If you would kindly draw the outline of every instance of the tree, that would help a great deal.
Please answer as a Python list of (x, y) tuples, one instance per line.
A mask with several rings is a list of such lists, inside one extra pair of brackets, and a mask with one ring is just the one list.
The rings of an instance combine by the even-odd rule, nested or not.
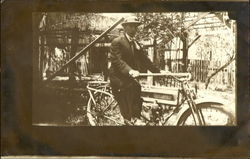
[[(165, 67), (164, 54), (167, 44), (175, 37), (179, 36), (180, 28), (182, 24), (181, 13), (136, 13), (137, 18), (142, 22), (142, 24), (138, 31), (137, 38), (142, 40), (143, 41), (151, 41), (151, 44), (153, 44), (154, 50), (154, 62), (162, 68), (164, 68)], [(171, 62), (167, 64), (171, 65)]]
[[(210, 82), (213, 77), (214, 77), (221, 71), (229, 65), (235, 60), (235, 42), (234, 35), (232, 32), (228, 32), (228, 33), (221, 34), (223, 33), (211, 35), (205, 35), (200, 38), (196, 43), (198, 47), (197, 48), (196, 53), (198, 57), (202, 60), (216, 61), (220, 61), (224, 64), (219, 68), (212, 72), (206, 77), (205, 84), (205, 88), (207, 89)], [(231, 37), (231, 38), (228, 37), (232, 36)]]
[(206, 79), (205, 84), (205, 89), (207, 89), (209, 84), (211, 80), (214, 76), (225, 68), (235, 60), (235, 55), (234, 53), (224, 65), (223, 65), (218, 69), (212, 73), (211, 72), (211, 76), (210, 74)]
[(139, 28), (138, 34), (138, 38), (142, 40), (148, 40), (155, 39), (157, 42), (159, 48), (165, 48), (165, 44), (166, 44), (174, 37), (175, 37), (178, 32), (178, 26), (179, 28), (181, 22), (180, 13), (136, 13), (137, 18), (142, 22), (142, 26), (140, 30)]

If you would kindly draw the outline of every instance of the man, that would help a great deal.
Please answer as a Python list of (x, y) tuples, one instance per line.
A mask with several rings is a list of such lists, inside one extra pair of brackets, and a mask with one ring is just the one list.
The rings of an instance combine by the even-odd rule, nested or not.
[(123, 121), (130, 121), (135, 123), (139, 121), (140, 122), (141, 111), (142, 109), (141, 88), (140, 84), (134, 78), (138, 77), (140, 72), (145, 72), (149, 70), (154, 73), (159, 73), (160, 71), (150, 60), (144, 53), (141, 46), (139, 44), (134, 38), (138, 27), (141, 23), (132, 17), (125, 20), (122, 24), (125, 33), (121, 35), (113, 40), (111, 46), (111, 55), (110, 80), (113, 94), (119, 105), (120, 109), (122, 115), (125, 120)]

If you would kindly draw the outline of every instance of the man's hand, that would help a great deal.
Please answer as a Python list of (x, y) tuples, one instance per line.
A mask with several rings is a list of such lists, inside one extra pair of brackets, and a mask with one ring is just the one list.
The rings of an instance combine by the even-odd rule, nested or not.
[(140, 73), (136, 70), (130, 70), (129, 73), (130, 76), (134, 78), (139, 76)]

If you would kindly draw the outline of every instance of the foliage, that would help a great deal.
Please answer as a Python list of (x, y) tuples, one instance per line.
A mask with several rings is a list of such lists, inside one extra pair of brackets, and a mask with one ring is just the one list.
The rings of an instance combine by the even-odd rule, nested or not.
[(154, 56), (154, 61), (161, 69), (165, 69), (164, 51), (166, 49), (166, 45), (175, 37), (179, 36), (181, 34), (179, 34), (183, 25), (183, 17), (182, 19), (183, 13), (136, 13), (135, 15), (142, 24), (139, 28), (138, 31), (137, 38), (148, 42), (150, 41), (150, 44), (153, 44), (156, 48)]
[(139, 38), (146, 41), (154, 39), (157, 41), (158, 47), (163, 48), (161, 47), (165, 48), (165, 44), (167, 44), (173, 37), (177, 35), (179, 31), (178, 28), (182, 23), (181, 13), (136, 13), (138, 20), (142, 22), (141, 28), (139, 29), (138, 34), (138, 38)]
[(231, 58), (234, 54), (235, 50), (235, 45), (234, 38), (229, 38), (227, 37), (231, 35), (229, 34), (218, 34), (214, 35), (202, 36), (196, 43), (197, 48), (196, 51), (196, 55), (202, 59), (209, 60), (215, 60), (226, 61)]
[(96, 15), (93, 13), (68, 13), (56, 12), (52, 12), (54, 13), (49, 13), (47, 16), (47, 29), (50, 30), (57, 30), (73, 28), (79, 28), (82, 30), (89, 30), (91, 23), (90, 25), (91, 19)]

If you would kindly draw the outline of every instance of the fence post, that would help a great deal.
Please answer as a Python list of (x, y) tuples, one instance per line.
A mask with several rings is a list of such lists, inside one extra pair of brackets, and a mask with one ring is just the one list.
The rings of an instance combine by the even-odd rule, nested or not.
[(44, 62), (45, 58), (44, 59), (45, 55), (44, 42), (45, 38), (44, 40), (44, 35), (40, 35), (40, 49), (39, 47), (40, 51), (40, 61), (39, 59), (40, 63), (40, 67), (39, 65), (40, 69), (39, 67), (40, 76), (41, 80), (43, 78), (44, 64), (46, 65), (45, 60)]
[[(74, 57), (77, 50), (78, 43), (79, 39), (78, 37), (79, 31), (78, 33), (78, 28), (74, 28), (72, 29), (71, 38), (71, 47), (70, 58)], [(76, 63), (75, 61), (73, 62), (72, 63), (69, 68), (69, 79), (72, 80), (74, 79), (74, 73), (76, 70)]]

